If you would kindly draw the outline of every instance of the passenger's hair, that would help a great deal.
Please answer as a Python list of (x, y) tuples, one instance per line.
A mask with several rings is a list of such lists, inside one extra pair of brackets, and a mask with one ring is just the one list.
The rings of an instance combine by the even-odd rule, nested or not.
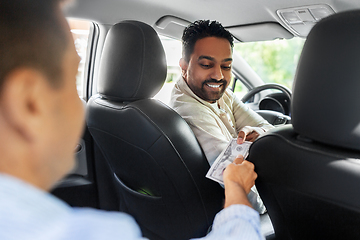
[(21, 67), (27, 67), (34, 68), (42, 72), (49, 80), (52, 86), (56, 87), (61, 84), (62, 74), (62, 61), (68, 42), (68, 36), (64, 29), (63, 24), (60, 18), (61, 14), (60, 4), (60, 0), (0, 0), (0, 93), (1, 93), (4, 80), (9, 73), (14, 70)]
[(195, 44), (197, 40), (202, 39), (206, 37), (217, 37), (227, 39), (229, 42), (232, 49), (233, 47), (233, 38), (230, 32), (223, 27), (220, 23), (216, 21), (204, 20), (198, 20), (188, 26), (184, 30), (182, 38), (183, 51), (182, 53), (185, 60), (189, 62), (191, 53), (193, 53)]

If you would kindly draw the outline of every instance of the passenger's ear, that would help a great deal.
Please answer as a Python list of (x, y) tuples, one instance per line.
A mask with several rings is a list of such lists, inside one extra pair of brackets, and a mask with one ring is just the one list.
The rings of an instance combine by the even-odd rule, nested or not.
[(183, 58), (181, 58), (179, 62), (180, 68), (181, 68), (182, 76), (185, 80), (187, 80), (187, 76), (188, 62)]
[(45, 76), (38, 70), (30, 68), (20, 68), (9, 73), (5, 79), (1, 96), (1, 111), (2, 117), (7, 123), (11, 130), (24, 140), (27, 141), (33, 141), (36, 136), (43, 126), (44, 122), (45, 106), (48, 102), (45, 96), (51, 93), (45, 92), (48, 87)]

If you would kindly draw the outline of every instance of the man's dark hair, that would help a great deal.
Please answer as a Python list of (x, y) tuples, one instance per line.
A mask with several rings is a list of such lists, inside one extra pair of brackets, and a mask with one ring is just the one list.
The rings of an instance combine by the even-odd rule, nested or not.
[(191, 53), (193, 53), (195, 44), (197, 40), (202, 39), (206, 37), (216, 37), (223, 38), (228, 40), (233, 49), (233, 38), (230, 32), (223, 27), (220, 23), (216, 21), (204, 20), (198, 20), (188, 26), (184, 30), (182, 38), (183, 52), (183, 57), (187, 63), (189, 62)]
[(51, 84), (55, 87), (61, 85), (62, 73), (62, 61), (68, 42), (68, 34), (64, 29), (63, 23), (60, 18), (60, 0), (0, 0), (0, 92), (1, 92), (4, 80), (9, 73), (14, 70), (21, 67), (27, 67), (34, 68), (40, 71), (50, 80)]

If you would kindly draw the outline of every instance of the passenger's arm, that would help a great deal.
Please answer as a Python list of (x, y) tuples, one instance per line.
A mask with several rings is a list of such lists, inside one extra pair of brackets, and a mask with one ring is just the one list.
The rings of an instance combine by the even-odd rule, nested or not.
[(202, 239), (211, 240), (244, 240), (263, 239), (260, 229), (260, 224), (259, 215), (256, 211), (252, 209), (247, 197), (247, 195), (254, 184), (257, 175), (254, 171), (254, 165), (240, 157), (234, 160), (234, 162), (228, 166), (224, 172), (225, 196), (225, 208), (216, 215), (214, 222), (212, 231), (205, 237)]
[(244, 160), (242, 155), (234, 160), (232, 164), (228, 165), (224, 172), (223, 176), (225, 188), (225, 203), (224, 208), (228, 207), (234, 204), (242, 204), (247, 206), (252, 207), (247, 198), (247, 195), (250, 191), (251, 187), (254, 186), (257, 175), (254, 169), (254, 165), (250, 162)]

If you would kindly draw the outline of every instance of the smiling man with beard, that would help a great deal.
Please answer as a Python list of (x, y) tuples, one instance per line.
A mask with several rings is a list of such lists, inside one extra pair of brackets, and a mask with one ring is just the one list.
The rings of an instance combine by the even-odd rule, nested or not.
[[(229, 142), (232, 138), (238, 138), (238, 143), (245, 141), (253, 141), (261, 134), (274, 127), (243, 103), (227, 88), (231, 80), (232, 68), (233, 37), (219, 22), (206, 20), (199, 20), (189, 25), (184, 31), (182, 39), (183, 49), (183, 55), (180, 61), (180, 66), (182, 70), (182, 76), (175, 85), (171, 95), (170, 106), (182, 116), (191, 127), (203, 149), (210, 165), (212, 165), (217, 157), (226, 147)], [(261, 200), (256, 193), (251, 192), (249, 196), (249, 200), (257, 211), (263, 213), (265, 209)]]

